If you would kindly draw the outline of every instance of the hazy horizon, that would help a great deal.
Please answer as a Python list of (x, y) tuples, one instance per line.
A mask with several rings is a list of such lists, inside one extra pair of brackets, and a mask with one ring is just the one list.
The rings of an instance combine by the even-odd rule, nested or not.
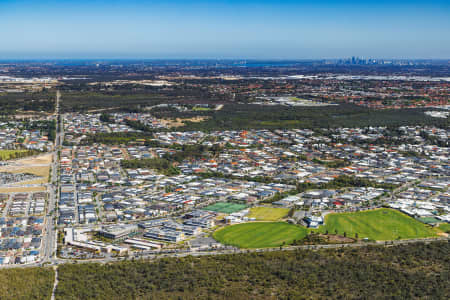
[(316, 58), (270, 58), (272, 57), (262, 58), (239, 57), (233, 58), (209, 57), (106, 57), (102, 56), (96, 57), (64, 57), (52, 56), (46, 57), (42, 58), (37, 57), (23, 58), (18, 57), (4, 58), (0, 57), (0, 61), (103, 61), (144, 61), (148, 62), (155, 61), (221, 61), (236, 62), (240, 61), (251, 62), (302, 62), (333, 61), (348, 60), (354, 57), (360, 59), (387, 60), (402, 61), (445, 61), (450, 60), (450, 58), (417, 58), (403, 57), (399, 58), (393, 57), (376, 57), (354, 56), (340, 57), (332, 58), (328, 57)]

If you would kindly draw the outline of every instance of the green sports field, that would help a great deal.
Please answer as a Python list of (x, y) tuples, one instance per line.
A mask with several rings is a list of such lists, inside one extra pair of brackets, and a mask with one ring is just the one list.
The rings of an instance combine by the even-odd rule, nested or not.
[(228, 214), (236, 212), (245, 209), (247, 206), (243, 204), (232, 203), (226, 202), (218, 202), (216, 203), (208, 206), (202, 209), (204, 210), (217, 212), (222, 213), (228, 213)]
[(255, 218), (256, 220), (269, 221), (276, 221), (281, 219), (287, 215), (290, 209), (284, 208), (262, 207), (252, 207), (247, 217), (251, 218)]
[(436, 231), (430, 227), (398, 211), (391, 209), (377, 209), (363, 212), (344, 213), (328, 214), (325, 218), (325, 225), (320, 227), (319, 231), (323, 233), (327, 230), (330, 234), (334, 234), (336, 230), (341, 236), (345, 232), (348, 237), (355, 237), (356, 232), (359, 238), (368, 238), (374, 240), (384, 240), (407, 239), (432, 237), (437, 236)]
[(211, 111), (212, 109), (208, 107), (194, 107), (193, 106), (192, 111)]
[(303, 239), (307, 234), (307, 230), (306, 228), (282, 222), (252, 222), (248, 223), (244, 223), (225, 227), (214, 232), (213, 237), (218, 241), (224, 244), (236, 246), (240, 248), (259, 248), (278, 247), (284, 244), (287, 245), (291, 243), (295, 240)]
[(450, 232), (450, 224), (448, 223), (443, 223), (441, 224), (440, 224), (438, 228), (444, 232)]

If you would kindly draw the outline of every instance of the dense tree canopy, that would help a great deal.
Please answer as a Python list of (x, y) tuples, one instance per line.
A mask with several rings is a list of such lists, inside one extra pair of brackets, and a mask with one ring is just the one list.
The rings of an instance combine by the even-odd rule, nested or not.
[(8, 269), (0, 270), (0, 299), (5, 300), (19, 300), (42, 299), (50, 299), (52, 291), (54, 279), (54, 271), (49, 268), (19, 268), (15, 269)]
[(450, 293), (449, 277), (450, 265), (450, 247), (448, 242), (436, 242), (429, 244), (415, 244), (391, 247), (371, 247), (313, 251), (304, 250), (198, 257), (189, 257), (177, 259), (161, 259), (154, 262), (142, 261), (129, 261), (104, 265), (96, 264), (62, 265), (59, 269), (60, 280), (56, 293), (57, 299), (277, 299), (343, 298), (350, 299), (373, 298), (414, 298), (447, 299)]

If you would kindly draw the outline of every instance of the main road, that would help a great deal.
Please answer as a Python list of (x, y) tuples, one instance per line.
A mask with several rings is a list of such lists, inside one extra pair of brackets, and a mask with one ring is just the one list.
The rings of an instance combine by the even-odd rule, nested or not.
[(56, 94), (55, 114), (54, 115), (57, 123), (54, 147), (52, 154), (51, 175), (51, 182), (48, 186), (48, 201), (46, 219), (44, 232), (41, 249), (41, 263), (49, 262), (54, 257), (56, 257), (56, 245), (57, 233), (56, 229), (57, 213), (56, 204), (58, 196), (59, 182), (58, 178), (59, 158), (58, 154), (61, 148), (63, 136), (63, 119), (60, 114), (60, 99), (61, 95), (59, 89)]
[(311, 250), (349, 248), (358, 248), (370, 246), (382, 246), (387, 247), (410, 244), (417, 243), (427, 243), (439, 241), (450, 241), (449, 237), (439, 237), (437, 238), (411, 239), (409, 240), (382, 241), (376, 242), (363, 242), (343, 244), (302, 245), (271, 248), (243, 249), (234, 248), (230, 249), (214, 249), (199, 251), (191, 251), (185, 250), (172, 253), (142, 253), (125, 257), (111, 257), (100, 259), (95, 259), (77, 260), (56, 258), (52, 260), (52, 264), (56, 265), (68, 263), (102, 263), (102, 264), (115, 262), (128, 259), (139, 259), (152, 260), (171, 257), (176, 258), (191, 256), (197, 257), (200, 256), (208, 256), (245, 253), (256, 253), (280, 251)]

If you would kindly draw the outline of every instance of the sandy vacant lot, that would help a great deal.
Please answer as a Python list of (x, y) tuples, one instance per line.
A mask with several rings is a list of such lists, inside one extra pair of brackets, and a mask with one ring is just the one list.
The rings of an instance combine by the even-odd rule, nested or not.
[(0, 193), (4, 193), (25, 192), (36, 192), (45, 191), (48, 189), (44, 186), (40, 186), (24, 187), (19, 186), (15, 187), (1, 187), (0, 189)]
[[(28, 173), (33, 174), (40, 177), (35, 179), (11, 184), (11, 188), (17, 189), (18, 188), (22, 188), (21, 185), (30, 184), (44, 184), (48, 182), (48, 178), (50, 171), (50, 165), (52, 161), (52, 155), (50, 154), (46, 154), (34, 157), (29, 157), (13, 161), (9, 164), (5, 166), (0, 166), (0, 172), (17, 173)], [(28, 189), (31, 187), (23, 187)], [(34, 187), (33, 191), (37, 189)], [(11, 189), (7, 187), (6, 189)]]
[(201, 116), (196, 116), (198, 117), (188, 118), (176, 118), (175, 120), (173, 119), (161, 119), (161, 123), (162, 123), (170, 128), (175, 127), (179, 127), (185, 125), (185, 122), (201, 122), (207, 119), (209, 117)]
[(34, 157), (25, 158), (17, 161), (17, 163), (19, 163), (25, 165), (36, 165), (47, 164), (51, 164), (52, 160), (52, 155), (53, 154), (50, 153), (46, 154)]

